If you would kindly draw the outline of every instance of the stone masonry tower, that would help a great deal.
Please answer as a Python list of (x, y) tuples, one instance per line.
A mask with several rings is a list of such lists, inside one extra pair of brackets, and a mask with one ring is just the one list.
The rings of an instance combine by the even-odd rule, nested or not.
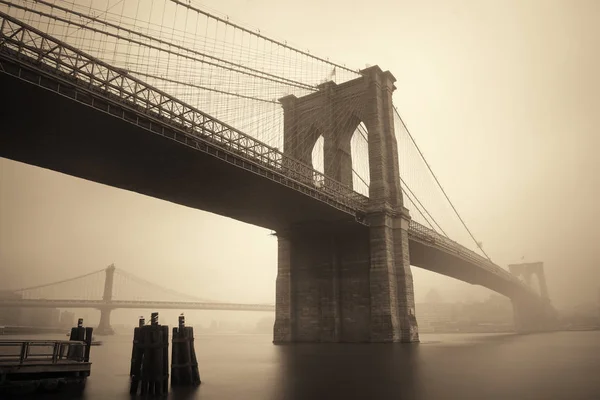
[(522, 276), (527, 284), (527, 285), (532, 286), (532, 277), (535, 275), (537, 278), (540, 296), (545, 299), (549, 299), (547, 285), (544, 271), (544, 267), (542, 262), (534, 262), (536, 263), (531, 263), (513, 264), (509, 265), (509, 270), (513, 275), (518, 276)]
[(319, 91), (300, 98), (292, 95), (280, 99), (284, 112), (284, 153), (311, 165), (311, 153), (320, 135), (324, 140), (324, 171), (326, 176), (352, 187), (352, 159), (350, 143), (355, 130), (362, 121), (367, 130), (370, 179), (368, 209), (364, 217), (368, 226), (352, 221), (342, 221), (338, 224), (321, 225), (318, 221), (290, 227), (285, 231), (278, 232), (278, 273), (276, 287), (276, 319), (274, 329), (274, 342), (416, 342), (418, 338), (408, 240), (409, 214), (403, 203), (400, 181), (397, 146), (394, 130), (394, 113), (392, 102), (395, 78), (389, 71), (382, 71), (377, 65), (360, 71), (363, 76), (339, 85), (329, 81), (319, 86)]
[(529, 263), (513, 264), (509, 265), (509, 270), (513, 275), (523, 277), (527, 285), (533, 288), (532, 279), (534, 275), (537, 277), (539, 292), (543, 305), (541, 308), (529, 300), (516, 298), (511, 299), (513, 306), (515, 331), (522, 333), (551, 330), (556, 328), (557, 317), (554, 309), (551, 304), (548, 292), (543, 263), (540, 262)]
[(105, 269), (105, 280), (103, 296), (103, 302), (106, 304), (100, 308), (101, 315), (99, 325), (97, 331), (97, 335), (113, 335), (114, 331), (111, 326), (110, 321), (110, 315), (112, 310), (112, 306), (110, 304), (112, 300), (114, 275), (115, 267), (113, 263)]

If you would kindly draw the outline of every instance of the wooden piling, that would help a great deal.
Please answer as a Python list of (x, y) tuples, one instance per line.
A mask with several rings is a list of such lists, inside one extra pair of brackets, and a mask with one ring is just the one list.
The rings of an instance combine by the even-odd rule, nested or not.
[[(79, 317), (77, 327), (72, 327), (69, 340), (72, 341), (86, 341), (86, 328), (83, 327), (83, 319)], [(71, 360), (75, 360), (80, 361), (84, 360), (86, 353), (83, 347), (79, 345), (73, 345), (68, 348), (67, 358)]]
[(93, 328), (91, 327), (86, 327), (85, 330), (85, 339), (86, 345), (84, 353), (84, 360), (85, 362), (89, 362), (90, 357), (90, 353), (93, 335)]
[(178, 386), (181, 382), (179, 373), (180, 369), (175, 367), (179, 359), (179, 347), (177, 342), (178, 340), (178, 328), (174, 326), (172, 333), (172, 343), (171, 366), (171, 386)]
[(144, 351), (142, 331), (141, 330), (144, 325), (144, 319), (142, 316), (139, 321), (139, 327), (134, 328), (134, 336), (133, 341), (131, 362), (130, 373), (130, 394), (135, 394), (137, 393), (141, 378), (142, 360), (143, 362)]
[(196, 386), (201, 384), (201, 382), (196, 354), (195, 350), (194, 341), (193, 327), (188, 327), (189, 332), (188, 336), (190, 345), (191, 360), (191, 364), (192, 370), (191, 369), (192, 377), (192, 384)]
[(193, 328), (189, 327), (185, 327), (185, 321), (182, 314), (179, 318), (179, 327), (173, 329), (171, 371), (171, 386), (195, 386), (201, 383), (199, 375), (197, 361), (194, 348), (193, 339)]
[(162, 359), (163, 363), (162, 368), (162, 393), (167, 394), (169, 389), (169, 373), (168, 375), (169, 367), (169, 329), (167, 325), (161, 326), (162, 334), (162, 340), (163, 344), (162, 349)]
[(138, 393), (138, 388), (141, 395), (157, 395), (162, 396), (167, 394), (168, 390), (168, 326), (162, 326), (158, 324), (158, 313), (152, 313), (151, 321), (151, 325), (144, 325), (142, 318), (140, 321), (140, 326), (134, 329), (134, 343), (132, 353), (132, 359), (130, 373), (131, 379), (130, 394), (134, 395)]

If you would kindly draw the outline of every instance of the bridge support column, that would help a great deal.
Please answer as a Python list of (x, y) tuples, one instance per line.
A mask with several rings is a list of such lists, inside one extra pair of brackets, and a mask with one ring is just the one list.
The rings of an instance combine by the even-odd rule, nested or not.
[(361, 121), (367, 129), (370, 183), (369, 188), (369, 200), (365, 215), (356, 216), (368, 220), (369, 227), (346, 221), (325, 227), (317, 225), (291, 228), (279, 241), (279, 262), (276, 295), (277, 299), (274, 342), (304, 341), (393, 342), (415, 342), (418, 338), (408, 240), (409, 213), (403, 206), (392, 100), (395, 79), (391, 73), (374, 66), (361, 71), (362, 77), (338, 85), (333, 82), (327, 82), (319, 86), (318, 92), (299, 98), (292, 95), (280, 99), (284, 112), (284, 153), (312, 165), (311, 152), (320, 135), (324, 138), (324, 153), (325, 175), (352, 188), (352, 158), (350, 149), (351, 137)]
[(110, 324), (110, 316), (112, 308), (108, 306), (112, 301), (112, 296), (115, 267), (113, 263), (105, 269), (105, 280), (103, 296), (103, 301), (108, 305), (100, 309), (101, 314), (100, 318), (100, 322), (98, 328), (96, 332), (99, 335), (113, 335), (114, 332)]
[(394, 262), (394, 242), (393, 217), (387, 213), (373, 213), (369, 215), (370, 229), (370, 269), (369, 274), (371, 299), (370, 303), (371, 319), (370, 330), (371, 340), (375, 342), (400, 342), (400, 330), (396, 266)]
[(514, 275), (523, 277), (527, 285), (532, 286), (532, 277), (534, 274), (537, 278), (540, 298), (515, 298), (511, 299), (513, 306), (515, 332), (522, 333), (540, 332), (553, 330), (558, 327), (558, 320), (555, 309), (551, 306), (545, 278), (543, 262), (535, 262), (533, 263), (511, 264), (509, 267), (510, 272)]
[(100, 311), (101, 315), (100, 316), (100, 321), (97, 329), (95, 333), (99, 335), (114, 335), (115, 333), (111, 326), (110, 321), (110, 315), (113, 309), (109, 308), (101, 308)]
[(410, 263), (409, 244), (408, 230), (410, 220), (403, 215), (394, 219), (394, 257), (397, 287), (398, 309), (400, 328), (400, 341), (404, 343), (419, 342), (418, 327), (416, 316), (413, 279)]
[(369, 217), (370, 225), (370, 249), (371, 263), (370, 267), (371, 313), (371, 342), (419, 342), (417, 322), (415, 315), (414, 292), (408, 244), (408, 229), (409, 219), (403, 215), (396, 217), (389, 213), (371, 213)]
[(370, 258), (368, 229), (355, 223), (345, 227), (316, 226), (295, 228), (279, 236), (279, 261), (276, 294), (276, 319), (274, 329), (274, 342), (370, 342), (370, 297), (369, 276)]
[(538, 301), (528, 300), (512, 299), (514, 318), (514, 325), (516, 333), (522, 333), (545, 332), (557, 329), (558, 325), (558, 321), (556, 313), (549, 301)]
[(536, 262), (532, 263), (510, 264), (509, 269), (512, 274), (523, 277), (527, 285), (532, 286), (532, 276), (535, 275), (537, 279), (538, 283), (538, 287), (540, 296), (545, 299), (549, 301), (549, 297), (543, 264), (542, 262)]
[[(392, 103), (392, 94), (395, 89), (395, 79), (389, 71), (384, 72), (377, 65), (361, 71), (365, 78), (365, 93), (367, 100), (363, 115), (363, 120), (368, 130), (370, 183), (369, 188), (369, 206), (371, 238), (371, 260), (372, 276), (377, 273), (380, 283), (372, 291), (389, 286), (389, 307), (386, 301), (380, 305), (385, 314), (389, 308), (391, 328), (382, 324), (380, 333), (373, 332), (374, 337), (379, 335), (383, 341), (419, 342), (418, 329), (415, 314), (414, 294), (412, 273), (410, 269), (410, 261), (408, 231), (410, 219), (408, 210), (404, 207), (401, 186), (397, 144), (394, 127), (394, 111)], [(376, 313), (379, 305), (372, 303), (372, 313)], [(373, 330), (378, 325), (373, 322)]]
[(278, 236), (278, 274), (276, 284), (276, 315), (273, 343), (298, 342), (414, 342), (419, 340), (414, 307), (414, 298), (408, 250), (408, 219), (403, 216), (399, 217), (386, 213), (374, 213), (368, 215), (370, 227), (353, 224), (342, 227), (325, 227), (317, 226), (293, 229)]
[(292, 331), (293, 322), (292, 317), (292, 298), (291, 279), (290, 272), (291, 270), (290, 239), (278, 233), (278, 269), (276, 281), (276, 314), (275, 319), (273, 341), (276, 343), (293, 342)]

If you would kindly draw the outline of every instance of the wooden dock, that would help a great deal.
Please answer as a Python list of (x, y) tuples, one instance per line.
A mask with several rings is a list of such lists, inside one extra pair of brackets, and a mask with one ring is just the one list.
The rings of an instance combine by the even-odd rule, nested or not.
[(91, 371), (91, 364), (89, 360), (91, 341), (92, 340), (80, 341), (70, 340), (66, 341), (56, 340), (0, 340), (0, 393), (7, 392), (26, 392), (35, 391), (39, 389), (51, 391), (66, 386), (83, 388), (86, 380)]

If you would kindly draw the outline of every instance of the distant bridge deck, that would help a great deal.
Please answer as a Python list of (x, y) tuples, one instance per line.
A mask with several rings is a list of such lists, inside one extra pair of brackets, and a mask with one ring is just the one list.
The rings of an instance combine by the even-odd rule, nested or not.
[(411, 264), (419, 267), (474, 284), (482, 285), (509, 297), (523, 296), (536, 298), (540, 296), (529, 286), (511, 273), (471, 250), (444, 236), (412, 220), (409, 226), (409, 233)]
[(252, 311), (271, 312), (275, 310), (275, 306), (267, 304), (218, 303), (194, 302), (181, 302), (126, 300), (114, 300), (109, 303), (102, 300), (72, 300), (60, 299), (56, 300), (52, 299), (12, 299), (8, 300), (2, 299), (0, 302), (0, 308), (5, 307), (49, 308), (102, 308), (125, 309), (157, 309), (196, 310), (216, 310), (239, 311)]

